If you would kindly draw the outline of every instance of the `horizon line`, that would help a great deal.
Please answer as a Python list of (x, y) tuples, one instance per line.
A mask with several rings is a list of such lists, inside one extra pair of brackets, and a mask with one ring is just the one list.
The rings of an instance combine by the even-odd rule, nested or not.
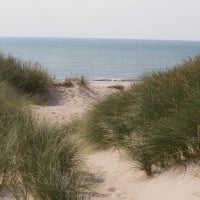
[(105, 40), (140, 40), (157, 41), (181, 41), (196, 42), (200, 42), (200, 40), (184, 39), (165, 39), (157, 38), (159, 39), (151, 38), (119, 38), (121, 37), (117, 38), (103, 37), (73, 37), (57, 36), (6, 36), (0, 35), (0, 38), (25, 38), (29, 39), (27, 38), (38, 39), (97, 39), (102, 40), (100, 39)]

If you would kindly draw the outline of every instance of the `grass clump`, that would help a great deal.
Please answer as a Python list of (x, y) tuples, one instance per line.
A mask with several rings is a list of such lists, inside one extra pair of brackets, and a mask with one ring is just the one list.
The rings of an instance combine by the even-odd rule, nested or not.
[(142, 78), (141, 82), (131, 87), (129, 90), (120, 92), (112, 96), (97, 104), (87, 115), (82, 129), (89, 139), (100, 147), (120, 146), (125, 148), (142, 169), (150, 176), (154, 167), (157, 169), (182, 161), (189, 158), (199, 157), (199, 152), (197, 134), (197, 127), (200, 122), (200, 69), (200, 56), (197, 57), (184, 61), (183, 64), (175, 66), (163, 72), (155, 72)]
[(74, 199), (72, 200), (86, 199), (86, 193), (87, 189), (81, 168), (81, 159), (79, 153), (79, 147), (73, 140), (70, 135), (70, 126), (60, 127), (50, 127), (44, 124), (38, 124), (27, 107), (28, 102), (24, 97), (20, 95), (5, 82), (0, 81), (0, 153), (0, 186), (6, 186), (11, 192), (16, 199), (27, 199), (31, 195), (33, 199), (42, 200), (61, 200)]
[(41, 95), (45, 90), (50, 80), (50, 78), (46, 71), (42, 69), (41, 65), (37, 63), (31, 64), (33, 63), (27, 62), (23, 62), (11, 56), (7, 57), (1, 54), (0, 55), (0, 79), (6, 81), (13, 87), (18, 91), (19, 91), (24, 94), (26, 94), (32, 96)]
[(129, 110), (129, 106), (132, 102), (132, 98), (129, 98), (129, 94), (126, 90), (111, 96), (98, 103), (85, 115), (80, 124), (80, 132), (86, 136), (88, 140), (100, 148), (108, 148), (114, 146), (121, 146), (125, 138), (130, 134), (131, 130), (131, 124), (127, 124), (131, 121), (124, 120), (124, 116)]

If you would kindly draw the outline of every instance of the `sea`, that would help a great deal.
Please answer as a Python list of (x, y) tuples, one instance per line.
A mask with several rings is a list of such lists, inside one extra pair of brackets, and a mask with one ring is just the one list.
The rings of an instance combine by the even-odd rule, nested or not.
[(24, 61), (31, 62), (38, 62), (46, 69), (51, 76), (55, 76), (56, 79), (74, 78), (78, 78), (82, 76), (90, 80), (99, 80), (106, 79), (110, 80), (131, 79), (140, 79), (143, 75), (152, 73), (154, 71), (162, 71), (179, 64), (191, 57), (193, 57), (200, 54), (200, 41), (176, 41), (154, 40), (117, 39), (92, 39), (70, 38), (16, 38), (0, 37), (0, 53), (13, 56)]

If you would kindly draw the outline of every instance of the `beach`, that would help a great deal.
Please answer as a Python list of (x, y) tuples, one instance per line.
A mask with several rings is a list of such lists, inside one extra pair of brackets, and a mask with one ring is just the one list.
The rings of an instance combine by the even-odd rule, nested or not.
[(200, 17), (200, 0), (188, 1), (176, 1), (158, 0), (154, 1), (136, 0), (104, 0), (100, 1), (84, 0), (69, 1), (61, 0), (28, 0), (2, 0), (0, 8), (0, 171), (0, 200), (200, 200), (200, 26), (198, 26)]

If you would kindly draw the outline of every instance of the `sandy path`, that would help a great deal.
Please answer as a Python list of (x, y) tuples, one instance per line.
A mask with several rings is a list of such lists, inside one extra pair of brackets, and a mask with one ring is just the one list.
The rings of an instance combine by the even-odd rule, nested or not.
[[(195, 200), (200, 199), (197, 194), (200, 193), (200, 178), (197, 177), (197, 166), (189, 165), (187, 169), (183, 171), (184, 168), (172, 169), (156, 175), (152, 178), (147, 178), (145, 174), (134, 166), (133, 162), (128, 160), (122, 152), (111, 150), (106, 151), (92, 152), (85, 155), (85, 160), (88, 170), (97, 177), (97, 183), (96, 192), (92, 199), (93, 200)], [(122, 84), (126, 87), (131, 84), (128, 82), (121, 82), (95, 81), (90, 83), (91, 91), (76, 85), (74, 87), (68, 88), (59, 86), (56, 91), (52, 91), (53, 95), (53, 100), (46, 106), (33, 106), (33, 108), (40, 120), (44, 120), (50, 123), (65, 123), (70, 121), (74, 118), (78, 117), (90, 107), (95, 102), (116, 91), (116, 89), (107, 88), (110, 85)]]
[(200, 199), (197, 195), (200, 195), (200, 180), (197, 176), (198, 167), (194, 165), (190, 164), (187, 169), (179, 167), (178, 169), (173, 168), (160, 174), (154, 175), (154, 177), (149, 178), (141, 171), (134, 166), (133, 162), (129, 162), (125, 159), (123, 155), (116, 151), (103, 151), (99, 152), (93, 153), (87, 156), (87, 164), (89, 167), (90, 171), (96, 174), (102, 178), (102, 183), (97, 189), (100, 194), (92, 198), (94, 200), (195, 200)]

